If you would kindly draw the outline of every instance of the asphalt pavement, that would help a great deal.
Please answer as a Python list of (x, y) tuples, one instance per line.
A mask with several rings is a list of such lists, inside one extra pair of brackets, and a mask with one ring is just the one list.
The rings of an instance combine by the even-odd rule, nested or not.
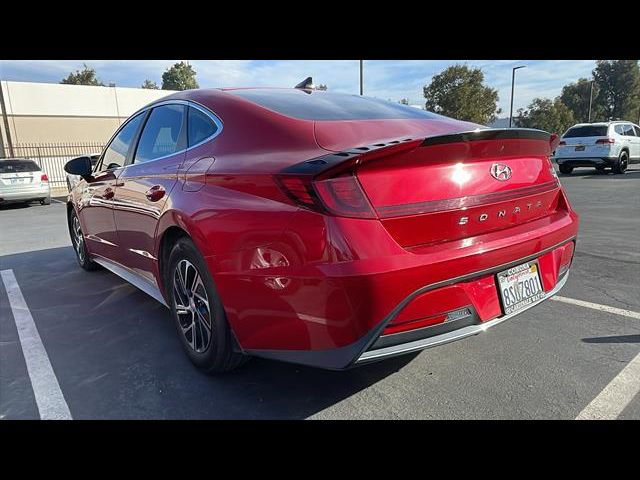
[[(575, 419), (587, 406), (607, 403), (621, 419), (640, 419), (640, 395), (634, 395), (634, 361), (640, 352), (640, 182), (640, 169), (636, 166), (625, 175), (599, 174), (587, 169), (576, 169), (573, 175), (560, 177), (571, 202), (581, 216), (581, 228), (570, 278), (560, 295), (570, 301), (550, 300), (482, 334), (439, 347), (342, 372), (326, 371), (254, 358), (235, 373), (212, 377), (198, 372), (183, 353), (168, 311), (154, 300), (107, 271), (86, 272), (78, 268), (68, 236), (64, 203), (3, 206), (0, 210), (0, 271), (12, 270), (71, 415), (75, 419), (307, 419)], [(0, 283), (0, 419), (40, 418), (33, 376), (27, 369), (27, 358), (17, 330), (20, 323), (8, 300), (6, 284)], [(575, 305), (572, 300), (590, 301), (595, 307)], [(618, 386), (629, 398), (611, 393)], [(619, 309), (605, 312), (600, 306)]]

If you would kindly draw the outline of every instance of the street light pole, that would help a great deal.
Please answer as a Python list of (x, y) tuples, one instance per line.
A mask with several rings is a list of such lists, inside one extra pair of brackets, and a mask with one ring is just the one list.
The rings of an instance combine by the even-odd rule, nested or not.
[(527, 66), (517, 66), (519, 67), (514, 67), (512, 70), (512, 78), (511, 99), (510, 115), (509, 120), (509, 128), (511, 128), (512, 127), (513, 109), (514, 91), (515, 79), (515, 71), (522, 68), (524, 68)]
[(590, 100), (589, 104), (588, 121), (587, 123), (590, 123), (591, 121), (592, 106), (593, 94), (593, 90), (594, 80), (591, 80), (590, 83)]
[(363, 60), (359, 60), (360, 79), (360, 94), (362, 97), (363, 93)]

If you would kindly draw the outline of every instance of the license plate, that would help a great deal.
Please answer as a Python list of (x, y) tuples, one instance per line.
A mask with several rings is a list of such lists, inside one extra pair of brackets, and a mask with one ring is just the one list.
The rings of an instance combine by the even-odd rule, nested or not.
[(535, 262), (529, 262), (509, 269), (497, 275), (499, 288), (503, 306), (504, 314), (510, 314), (520, 310), (528, 306), (544, 297), (544, 291), (541, 282), (539, 272), (539, 265)]
[(25, 183), (26, 179), (20, 178), (12, 178), (14, 179), (10, 179), (12, 185), (13, 184), (18, 184)]
[(585, 150), (585, 146), (576, 146), (575, 149), (575, 151), (583, 151)]

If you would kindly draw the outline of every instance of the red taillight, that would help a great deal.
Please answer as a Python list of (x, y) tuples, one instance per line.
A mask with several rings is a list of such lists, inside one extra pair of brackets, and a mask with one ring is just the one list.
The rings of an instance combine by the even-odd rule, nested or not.
[(566, 145), (566, 141), (562, 140), (564, 141), (560, 141), (559, 144), (559, 146), (563, 146)]
[(322, 213), (329, 213), (339, 216), (355, 218), (377, 218), (373, 209), (356, 178), (352, 175), (341, 176), (324, 180), (314, 180), (310, 177), (281, 175), (278, 179), (279, 184), (288, 196), (298, 204)]
[(41, 182), (48, 182), (49, 180), (47, 174), (43, 173), (41, 176)]
[(599, 144), (613, 144), (615, 143), (615, 139), (613, 138), (606, 138), (602, 139), (599, 139), (594, 143)]
[(338, 177), (314, 182), (314, 187), (327, 210), (336, 215), (341, 216), (359, 218), (377, 218), (373, 209), (355, 176), (351, 175)]
[(278, 178), (280, 186), (283, 190), (295, 203), (300, 204), (308, 208), (316, 209), (317, 205), (317, 200), (310, 184), (310, 179), (305, 177), (289, 176), (282, 176)]

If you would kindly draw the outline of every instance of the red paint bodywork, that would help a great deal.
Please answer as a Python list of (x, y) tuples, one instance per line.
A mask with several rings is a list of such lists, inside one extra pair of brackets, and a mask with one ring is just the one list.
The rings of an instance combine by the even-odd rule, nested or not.
[[(209, 142), (163, 160), (130, 165), (74, 189), (69, 198), (79, 214), (85, 235), (95, 235), (110, 243), (86, 242), (91, 254), (107, 257), (155, 283), (166, 297), (161, 272), (161, 247), (167, 230), (179, 228), (190, 236), (206, 260), (239, 346), (250, 353), (279, 350), (329, 350), (351, 345), (376, 329), (412, 292), (432, 284), (505, 265), (571, 241), (577, 234), (578, 221), (553, 173), (549, 160), (550, 144), (532, 140), (483, 141), (419, 147), (422, 139), (472, 130), (480, 126), (445, 118), (418, 120), (311, 121), (284, 116), (223, 90), (194, 90), (164, 98), (194, 101), (215, 113), (225, 125), (221, 134)], [(371, 159), (353, 170), (378, 218), (346, 218), (307, 209), (291, 200), (274, 179), (287, 167), (334, 152), (401, 139), (412, 139), (394, 155), (380, 150), (384, 161)], [(471, 304), (483, 322), (502, 315), (493, 273), (482, 275), (417, 296), (394, 317), (392, 324), (432, 317)], [(545, 291), (556, 286), (564, 246), (538, 258)], [(487, 172), (494, 161), (509, 165), (514, 173), (509, 182), (494, 181)], [(85, 186), (96, 187), (92, 194), (107, 195), (113, 206), (89, 206)], [(150, 200), (144, 193), (159, 184), (166, 192), (162, 198)], [(150, 258), (133, 253), (130, 249), (148, 251)], [(543, 206), (527, 209), (526, 204), (541, 201)], [(287, 259), (271, 266), (269, 258)], [(469, 216), (468, 223), (460, 225), (461, 216)], [(489, 217), (480, 223), (477, 217), (486, 213)], [(510, 213), (498, 219), (501, 209)]]

